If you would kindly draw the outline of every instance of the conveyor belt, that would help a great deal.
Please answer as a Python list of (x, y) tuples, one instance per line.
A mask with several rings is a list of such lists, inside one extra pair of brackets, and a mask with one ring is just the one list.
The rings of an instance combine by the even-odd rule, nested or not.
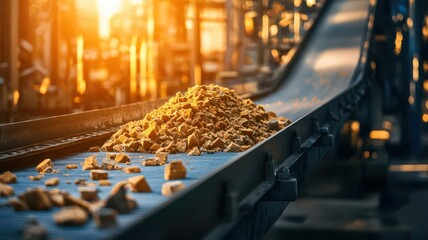
[[(128, 193), (137, 200), (139, 206), (135, 212), (118, 216), (118, 226), (106, 229), (98, 230), (92, 220), (80, 227), (59, 227), (55, 225), (52, 216), (60, 208), (55, 208), (50, 211), (34, 211), (14, 212), (12, 208), (6, 207), (0, 208), (0, 239), (15, 239), (20, 237), (22, 228), (30, 216), (36, 216), (39, 221), (49, 230), (49, 236), (53, 239), (67, 239), (69, 235), (71, 240), (76, 238), (89, 239), (108, 238), (113, 233), (135, 221), (141, 216), (145, 214), (152, 209), (167, 201), (169, 199), (161, 195), (161, 186), (165, 181), (163, 179), (163, 166), (142, 167), (141, 164), (142, 157), (153, 157), (153, 154), (133, 153), (129, 153), (132, 166), (141, 166), (142, 173), (126, 174), (121, 171), (109, 171), (109, 180), (113, 183), (125, 180), (130, 177), (143, 174), (148, 180), (153, 192), (149, 193)], [(28, 188), (41, 187), (46, 179), (53, 177), (60, 177), (60, 185), (46, 188), (49, 190), (56, 188), (66, 191), (79, 198), (77, 187), (74, 183), (74, 179), (86, 179), (90, 182), (89, 175), (89, 171), (81, 171), (79, 163), (89, 156), (95, 153), (87, 153), (75, 154), (58, 159), (54, 163), (55, 168), (61, 171), (59, 174), (46, 174), (45, 178), (39, 181), (31, 181), (26, 178), (31, 175), (38, 175), (34, 168), (29, 168), (16, 172), (18, 182), (12, 185), (18, 194), (23, 192)], [(191, 184), (215, 169), (224, 165), (227, 160), (237, 155), (236, 153), (218, 153), (216, 154), (206, 154), (197, 158), (188, 156), (185, 154), (178, 154), (170, 155), (169, 160), (181, 159), (188, 170), (187, 178), (181, 181), (187, 186)], [(98, 196), (102, 199), (106, 199), (112, 187), (107, 186), (99, 188)], [(65, 165), (70, 163), (75, 163), (79, 165), (79, 169), (66, 169)], [(106, 153), (100, 151), (97, 155), (98, 159), (102, 159)], [(0, 199), (4, 203), (7, 199)], [(68, 174), (71, 176), (65, 176), (62, 174)], [(70, 180), (70, 184), (65, 182)]]
[[(160, 187), (163, 182), (162, 175), (163, 167), (144, 167), (142, 172), (147, 178), (154, 192), (132, 194), (138, 201), (139, 206), (138, 210), (130, 214), (119, 216), (119, 226), (109, 229), (97, 230), (92, 221), (81, 227), (57, 227), (50, 216), (59, 209), (45, 212), (22, 212), (16, 213), (7, 207), (0, 208), (0, 237), (13, 239), (21, 236), (20, 230), (29, 215), (34, 215), (49, 229), (50, 237), (91, 239), (100, 238), (132, 238), (163, 239), (167, 238), (184, 239), (205, 237), (210, 238), (261, 238), (291, 200), (295, 199), (296, 181), (302, 181), (315, 166), (324, 151), (323, 145), (328, 145), (329, 134), (333, 134), (338, 125), (337, 121), (342, 120), (361, 96), (358, 88), (349, 90), (350, 83), (362, 73), (360, 53), (365, 46), (369, 8), (369, 0), (349, 0), (345, 1), (333, 1), (311, 36), (285, 80), (276, 91), (256, 101), (268, 109), (293, 120), (292, 125), (264, 142), (243, 153), (236, 154), (226, 153), (206, 154), (199, 157), (189, 157), (183, 154), (171, 155), (170, 159), (181, 159), (188, 164), (189, 176), (184, 182), (187, 186), (185, 190), (170, 198), (160, 196)], [(91, 153), (75, 153), (55, 160), (54, 164), (60, 169), (61, 187), (77, 197), (76, 187), (72, 181), (81, 174), (89, 174), (78, 170), (63, 170), (66, 163), (79, 163)], [(36, 174), (32, 168), (17, 171), (19, 182), (14, 185), (17, 195), (35, 183), (29, 183), (25, 176)], [(122, 180), (130, 176), (119, 171), (110, 173), (111, 181)], [(151, 156), (149, 154), (133, 154), (133, 165), (140, 164), (139, 155)], [(110, 188), (100, 186), (100, 197), (105, 198)], [(70, 171), (71, 177), (65, 177), (61, 175)], [(71, 184), (65, 184), (65, 178), (70, 178)]]
[(262, 104), (267, 109), (295, 121), (322, 105), (339, 94), (349, 87), (360, 58), (361, 44), (363, 40), (363, 34), (367, 27), (366, 23), (368, 16), (368, 1), (351, 0), (333, 4), (329, 10), (329, 17), (325, 19), (313, 33), (313, 37), (308, 41), (303, 51), (302, 55), (295, 64), (286, 80), (276, 91), (257, 101), (258, 104)]

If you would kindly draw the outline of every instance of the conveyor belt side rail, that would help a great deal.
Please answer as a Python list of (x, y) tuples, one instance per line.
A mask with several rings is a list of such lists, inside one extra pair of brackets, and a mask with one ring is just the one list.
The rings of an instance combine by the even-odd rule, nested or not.
[(42, 119), (0, 125), (0, 171), (9, 170), (15, 168), (33, 165), (38, 161), (46, 157), (53, 158), (56, 154), (63, 155), (69, 152), (75, 152), (79, 150), (87, 150), (87, 145), (91, 146), (106, 140), (113, 133), (117, 130), (119, 126), (127, 122), (142, 118), (149, 112), (165, 103), (167, 99), (160, 99), (156, 100), (131, 104), (123, 106), (60, 116), (51, 117)]

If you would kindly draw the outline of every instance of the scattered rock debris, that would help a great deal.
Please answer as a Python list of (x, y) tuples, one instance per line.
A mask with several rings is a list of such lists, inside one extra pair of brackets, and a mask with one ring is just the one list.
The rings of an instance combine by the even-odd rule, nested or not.
[(90, 176), (91, 180), (95, 180), (106, 179), (108, 178), (108, 172), (104, 170), (91, 170), (90, 172)]
[(166, 165), (164, 171), (164, 179), (167, 180), (177, 179), (181, 179), (186, 177), (187, 171), (181, 160), (175, 160), (177, 161), (173, 161)]
[(82, 186), (84, 187), (79, 187), (78, 190), (80, 193), (81, 199), (85, 200), (86, 201), (95, 201), (99, 199), (98, 196), (98, 191), (96, 187), (92, 187)]
[(14, 188), (6, 184), (0, 183), (0, 197), (6, 197), (14, 195)]
[(85, 211), (81, 208), (77, 206), (70, 206), (68, 207), (62, 208), (62, 209), (55, 214), (54, 214), (53, 218), (54, 218), (56, 224), (60, 225), (69, 226), (75, 226), (84, 224), (87, 220), (88, 219), (88, 215), (86, 211)]
[(12, 183), (16, 183), (17, 179), (16, 175), (9, 171), (5, 171), (4, 173), (0, 174), (0, 183), (4, 183), (8, 184)]
[(160, 159), (156, 157), (155, 158), (151, 158), (143, 159), (142, 161), (142, 165), (145, 166), (161, 166), (162, 164), (162, 163), (161, 159)]
[(133, 192), (151, 192), (151, 189), (147, 182), (145, 177), (142, 175), (138, 176), (128, 178), (128, 182), (130, 186), (130, 190)]
[(45, 181), (45, 186), (55, 186), (59, 184), (60, 179), (57, 177), (53, 177), (55, 178), (51, 178)]
[(51, 173), (55, 170), (52, 162), (51, 159), (48, 158), (44, 160), (36, 166), (36, 171), (40, 173)]
[(22, 237), (25, 240), (44, 240), (48, 239), (48, 233), (45, 227), (37, 221), (35, 217), (30, 217), (28, 221), (26, 223), (23, 228)]
[(167, 182), (162, 185), (162, 195), (167, 196), (169, 196), (184, 189), (185, 185), (180, 181), (170, 181), (172, 182)]
[(114, 209), (118, 211), (118, 213), (127, 213), (131, 211), (137, 207), (137, 202), (132, 198), (126, 194), (126, 190), (124, 185), (120, 185), (115, 193), (111, 194), (107, 199), (105, 207), (108, 208)]
[(28, 207), (31, 210), (47, 210), (51, 209), (52, 205), (52, 203), (50, 200), (49, 194), (46, 190), (39, 188), (35, 188), (33, 189), (29, 189), (25, 192), (19, 196), (19, 199), (24, 202)]
[(111, 182), (110, 181), (105, 179), (101, 179), (100, 181), (99, 179), (99, 186), (111, 186)]
[(140, 173), (141, 171), (140, 167), (136, 166), (127, 166), (129, 167), (125, 167), (121, 170), (124, 172), (128, 174), (135, 173)]
[(88, 151), (89, 152), (100, 152), (100, 148), (97, 146), (92, 146), (94, 147), (90, 147)]
[(33, 181), (37, 181), (42, 179), (44, 176), (45, 175), (36, 175), (32, 176), (28, 176), (28, 179)]
[(66, 169), (77, 169), (78, 168), (77, 164), (67, 164), (66, 167)]
[(97, 169), (99, 168), (96, 156), (95, 154), (90, 156), (85, 159), (82, 166), (82, 170), (90, 170)]
[(115, 155), (114, 160), (117, 163), (125, 163), (130, 162), (130, 158), (127, 154), (123, 153), (118, 153), (120, 154)]
[(116, 220), (117, 212), (117, 211), (113, 209), (109, 208), (100, 208), (96, 210), (95, 210), (93, 214), (93, 217), (98, 228), (105, 228), (110, 227), (116, 225), (117, 219)]

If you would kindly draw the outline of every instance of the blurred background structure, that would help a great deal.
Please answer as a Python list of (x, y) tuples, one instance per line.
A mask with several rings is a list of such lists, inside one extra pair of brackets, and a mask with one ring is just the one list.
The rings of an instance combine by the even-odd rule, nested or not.
[(318, 9), (322, 6), (322, 1), (296, 1), (210, 0), (204, 1), (182, 0), (178, 1), (162, 0), (158, 1), (148, 0), (6, 0), (1, 2), (0, 32), (0, 121), (6, 123), (52, 115), (120, 105), (133, 102), (164, 97), (186, 89), (195, 84), (219, 83), (235, 88), (240, 94), (256, 91), (259, 85), (268, 84), (268, 79), (282, 62), (287, 61), (289, 51), (300, 41), (303, 34), (310, 26)]

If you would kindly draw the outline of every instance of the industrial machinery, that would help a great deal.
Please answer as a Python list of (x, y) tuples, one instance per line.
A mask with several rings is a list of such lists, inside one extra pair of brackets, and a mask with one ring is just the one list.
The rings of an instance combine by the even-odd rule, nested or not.
[[(403, 114), (400, 146), (416, 159), (423, 154), (421, 142), (422, 117), (420, 105), (423, 99), (422, 85), (426, 83), (424, 48), (426, 21), (422, 16), (428, 8), (420, 1), (390, 1), (388, 7), (384, 1), (354, 0), (335, 0), (323, 2), (306, 0), (302, 1), (248, 1), (245, 11), (236, 7), (236, 1), (227, 1), (229, 16), (240, 16), (226, 24), (228, 31), (238, 36), (229, 38), (222, 69), (213, 81), (234, 88), (244, 97), (249, 97), (268, 110), (290, 119), (292, 123), (271, 137), (242, 153), (226, 153), (204, 154), (196, 158), (181, 154), (170, 155), (188, 163), (192, 168), (184, 182), (186, 186), (184, 190), (169, 198), (162, 196), (159, 190), (163, 180), (156, 177), (162, 173), (163, 168), (144, 169), (144, 174), (156, 191), (143, 195), (133, 194), (139, 205), (137, 210), (129, 214), (119, 216), (117, 226), (100, 230), (92, 223), (70, 228), (57, 227), (51, 219), (52, 212), (15, 212), (9, 208), (0, 208), (0, 227), (1, 237), (14, 239), (22, 237), (22, 229), (31, 214), (48, 229), (49, 237), (137, 239), (262, 239), (282, 214), (286, 214), (290, 203), (299, 199), (299, 191), (305, 193), (304, 182), (316, 168), (323, 157), (334, 149), (344, 158), (363, 156), (366, 172), (357, 179), (367, 188), (381, 193), (380, 205), (391, 210), (403, 203), (396, 201), (403, 183), (424, 183), (425, 165), (388, 161), (385, 143), (394, 133), (385, 117)], [(121, 106), (1, 125), (0, 146), (0, 171), (13, 170), (19, 178), (25, 179), (34, 172), (33, 166), (45, 158), (52, 158), (56, 166), (62, 167), (69, 163), (78, 163), (91, 154), (85, 151), (91, 146), (102, 144), (121, 125), (141, 118), (150, 111), (162, 105), (168, 98), (153, 99)], [(192, 84), (202, 83), (204, 72), (208, 80), (211, 73), (200, 69), (203, 63), (210, 67), (209, 62), (220, 54), (209, 59), (199, 53), (191, 52), (185, 44), (169, 45), (165, 42), (164, 48), (179, 52), (174, 58), (165, 61), (180, 62), (180, 80)], [(302, 8), (309, 14), (315, 5), (321, 8), (305, 36), (300, 36), (301, 18), (292, 8)], [(395, 82), (401, 83), (409, 80), (401, 87), (410, 85), (410, 91), (405, 91), (406, 109), (398, 109), (390, 99), (398, 88)], [(333, 235), (305, 234), (309, 227), (300, 232), (285, 231), (283, 236), (275, 226), (279, 237), (314, 238), (331, 239)], [(395, 54), (392, 62), (400, 66), (400, 77), (390, 81), (390, 45), (393, 41)], [(35, 185), (18, 182), (14, 186), (17, 193)], [(176, 15), (175, 23), (180, 30), (186, 22), (185, 16)], [(74, 186), (61, 183), (60, 187), (72, 194), (77, 194)], [(197, 0), (190, 17), (199, 18), (199, 4)], [(135, 99), (147, 99), (144, 91), (137, 97), (136, 88), (131, 87)], [(391, 26), (382, 22), (392, 16), (396, 19)], [(400, 239), (409, 239), (408, 231), (401, 235), (394, 235)], [(170, 67), (165, 66), (164, 74), (174, 76)], [(184, 41), (186, 34), (177, 30), (177, 37)], [(179, 11), (172, 5), (169, 1), (167, 11)], [(99, 191), (100, 198), (105, 198), (109, 191)], [(262, 25), (270, 23), (274, 26), (265, 31)], [(139, 159), (140, 153), (130, 153), (131, 158)], [(205, 7), (222, 8), (215, 2)], [(119, 176), (112, 173), (111, 180), (118, 180)], [(160, 36), (146, 36), (149, 41)], [(245, 45), (238, 41), (244, 35)], [(143, 82), (136, 85), (142, 91)], [(274, 231), (268, 235), (272, 238), (276, 236)], [(400, 97), (395, 104), (403, 104)], [(351, 239), (350, 235), (336, 235)], [(246, 63), (244, 56), (252, 59)], [(393, 32), (394, 41), (389, 38)], [(196, 64), (186, 64), (187, 60)], [(158, 96), (159, 88), (153, 96)], [(194, 56), (185, 60), (188, 55)]]

